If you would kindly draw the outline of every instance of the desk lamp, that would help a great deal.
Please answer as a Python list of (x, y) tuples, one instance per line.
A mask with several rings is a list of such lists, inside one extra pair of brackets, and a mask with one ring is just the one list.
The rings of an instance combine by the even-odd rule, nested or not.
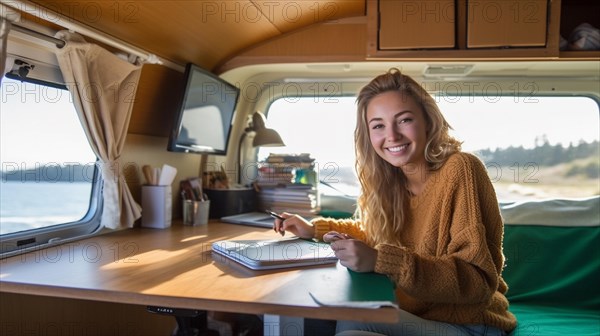
[(244, 140), (248, 133), (255, 132), (255, 135), (252, 143), (253, 147), (276, 147), (285, 146), (285, 145), (277, 131), (265, 127), (265, 116), (261, 112), (257, 111), (252, 115), (252, 119), (248, 126), (245, 129), (240, 139), (238, 147), (238, 161), (240, 167), (238, 177), (238, 184), (241, 184), (242, 169), (243, 167), (241, 159), (241, 147)]

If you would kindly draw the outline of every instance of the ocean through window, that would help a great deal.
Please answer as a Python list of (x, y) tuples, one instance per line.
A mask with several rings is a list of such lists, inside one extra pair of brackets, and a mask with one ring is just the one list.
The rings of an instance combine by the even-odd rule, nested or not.
[(92, 196), (96, 158), (90, 147), (76, 113), (72, 100), (68, 91), (27, 82), (21, 82), (4, 78), (1, 85), (0, 112), (1, 179), (0, 184), (0, 231), (2, 235), (79, 221), (89, 212)]

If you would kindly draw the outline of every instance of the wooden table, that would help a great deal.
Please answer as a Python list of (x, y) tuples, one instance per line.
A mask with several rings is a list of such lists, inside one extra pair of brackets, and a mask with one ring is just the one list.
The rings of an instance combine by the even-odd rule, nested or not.
[(340, 264), (265, 271), (253, 271), (232, 261), (211, 252), (211, 243), (222, 239), (273, 239), (278, 237), (272, 230), (210, 221), (209, 225), (192, 227), (175, 223), (171, 228), (162, 230), (137, 228), (100, 235), (87, 239), (54, 246), (0, 260), (0, 291), (5, 292), (113, 302), (230, 312), (338, 320), (343, 319), (379, 322), (397, 322), (397, 311), (391, 308), (370, 309), (318, 306), (310, 296), (308, 292), (337, 290), (333, 279), (339, 278), (339, 272), (349, 272)]

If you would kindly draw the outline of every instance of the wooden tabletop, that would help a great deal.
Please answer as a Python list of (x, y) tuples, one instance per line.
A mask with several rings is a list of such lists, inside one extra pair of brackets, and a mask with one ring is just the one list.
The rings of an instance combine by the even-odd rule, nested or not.
[(137, 228), (100, 235), (87, 239), (50, 247), (0, 260), (0, 292), (6, 292), (124, 303), (256, 314), (267, 314), (325, 319), (349, 319), (361, 321), (386, 322), (397, 322), (397, 312), (391, 308), (370, 309), (318, 306), (310, 296), (309, 292), (337, 291), (344, 284), (335, 283), (348, 269), (338, 264), (265, 271), (253, 271), (233, 261), (211, 252), (211, 242), (227, 239), (272, 239), (278, 237), (272, 230), (210, 221), (208, 225), (192, 227), (176, 223), (169, 229), (151, 229)]

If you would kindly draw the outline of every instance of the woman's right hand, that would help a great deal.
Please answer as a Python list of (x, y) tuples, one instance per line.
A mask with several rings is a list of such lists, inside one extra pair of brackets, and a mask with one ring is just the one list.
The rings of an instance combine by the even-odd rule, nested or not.
[(349, 235), (345, 233), (340, 233), (336, 231), (330, 231), (323, 235), (323, 241), (329, 243), (339, 240), (348, 239), (353, 238)]
[(314, 237), (315, 230), (314, 226), (305, 219), (298, 215), (285, 212), (279, 215), (285, 219), (283, 220), (276, 218), (274, 221), (273, 227), (274, 231), (279, 233), (283, 236), (287, 230), (288, 231), (297, 236), (306, 239), (310, 239)]

